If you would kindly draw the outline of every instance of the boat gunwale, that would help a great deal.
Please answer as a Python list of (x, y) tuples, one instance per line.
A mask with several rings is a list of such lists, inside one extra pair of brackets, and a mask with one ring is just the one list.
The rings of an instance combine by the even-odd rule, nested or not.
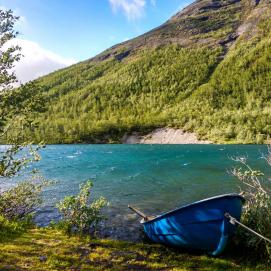
[(245, 202), (245, 198), (241, 195), (236, 193), (230, 193), (228, 194), (224, 194), (212, 197), (194, 202), (177, 208), (167, 212), (163, 213), (162, 214), (157, 216), (154, 218), (147, 221), (143, 221), (145, 220), (143, 219), (139, 222), (144, 225), (145, 224), (151, 223), (155, 221), (159, 220), (168, 215), (172, 214), (181, 210), (182, 209), (184, 209), (189, 208), (207, 201), (218, 199), (235, 197), (240, 198), (243, 203)]

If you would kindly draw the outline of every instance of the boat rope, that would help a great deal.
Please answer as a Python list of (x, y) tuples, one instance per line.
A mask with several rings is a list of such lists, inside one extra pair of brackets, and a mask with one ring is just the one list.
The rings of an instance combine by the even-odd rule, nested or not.
[(229, 213), (225, 213), (225, 217), (228, 218), (230, 223), (234, 225), (237, 224), (245, 229), (250, 232), (254, 234), (260, 238), (270, 243), (271, 243), (271, 240), (269, 238), (265, 237), (262, 235), (251, 229), (242, 223), (237, 220), (236, 218), (232, 217)]

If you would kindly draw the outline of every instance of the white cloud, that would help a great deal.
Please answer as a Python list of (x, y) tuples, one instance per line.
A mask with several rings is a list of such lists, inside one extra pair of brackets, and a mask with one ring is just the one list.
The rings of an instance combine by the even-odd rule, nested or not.
[(117, 12), (118, 10), (122, 11), (129, 20), (131, 20), (139, 18), (143, 16), (145, 7), (146, 5), (146, 0), (109, 0), (109, 1), (114, 12)]
[(20, 82), (24, 83), (32, 80), (64, 67), (68, 66), (77, 62), (73, 59), (68, 59), (60, 56), (50, 51), (43, 48), (37, 43), (32, 41), (16, 38), (6, 44), (7, 47), (14, 45), (18, 45), (22, 48), (21, 52), (23, 56), (20, 61), (16, 64), (15, 68), (15, 72)]

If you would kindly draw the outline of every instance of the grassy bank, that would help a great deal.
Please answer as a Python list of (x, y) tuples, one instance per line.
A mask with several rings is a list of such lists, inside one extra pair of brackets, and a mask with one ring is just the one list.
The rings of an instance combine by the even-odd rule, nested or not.
[(268, 266), (251, 264), (237, 257), (230, 256), (226, 254), (220, 257), (216, 258), (205, 255), (195, 254), (189, 254), (162, 246), (151, 244), (137, 244), (125, 242), (109, 240), (94, 240), (87, 237), (78, 237), (74, 236), (70, 237), (55, 229), (31, 229), (19, 236), (6, 239), (0, 243), (0, 270), (207, 270), (268, 270)]

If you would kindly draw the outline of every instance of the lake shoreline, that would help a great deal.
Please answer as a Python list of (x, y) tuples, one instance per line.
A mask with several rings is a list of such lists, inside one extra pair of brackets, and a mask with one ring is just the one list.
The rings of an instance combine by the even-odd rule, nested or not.
[(186, 132), (181, 129), (167, 128), (158, 128), (145, 135), (142, 135), (137, 132), (134, 132), (130, 134), (126, 134), (122, 137), (121, 142), (123, 144), (213, 144), (213, 142), (206, 140), (199, 140), (196, 135), (195, 133)]

